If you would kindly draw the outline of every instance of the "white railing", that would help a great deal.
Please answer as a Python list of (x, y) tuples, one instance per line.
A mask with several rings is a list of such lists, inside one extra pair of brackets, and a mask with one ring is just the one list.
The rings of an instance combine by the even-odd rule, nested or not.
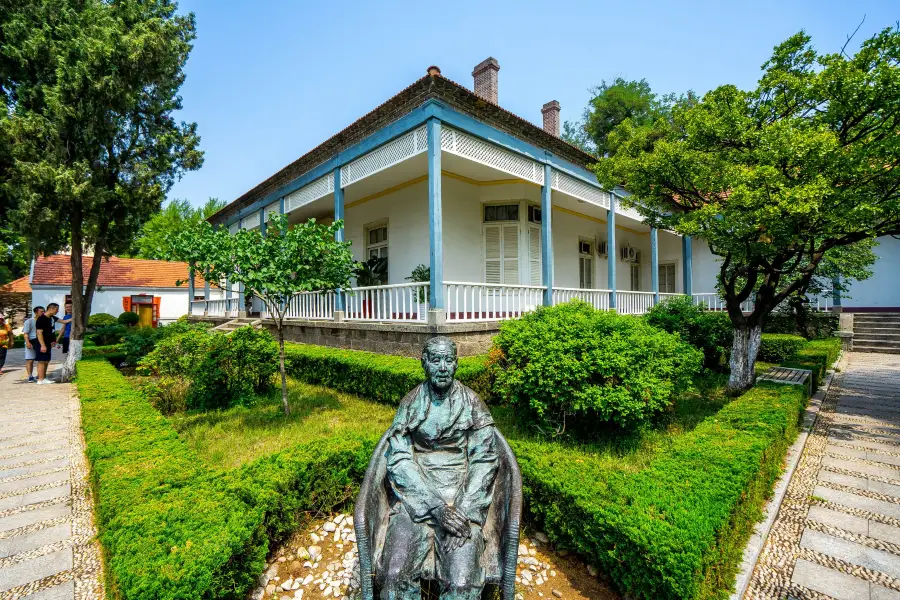
[(208, 316), (218, 317), (222, 317), (226, 316), (226, 299), (216, 299), (207, 301), (206, 306), (206, 311)]
[(427, 322), (429, 282), (414, 282), (412, 283), (353, 288), (345, 296), (345, 319), (352, 321), (411, 322), (423, 323)]
[(318, 320), (330, 320), (334, 319), (335, 292), (331, 291), (316, 291), (314, 292), (301, 292), (293, 295), (286, 306), (285, 317), (288, 318)]
[[(693, 294), (694, 304), (702, 307), (708, 310), (719, 311), (726, 311), (726, 302), (716, 293), (703, 293), (701, 294)], [(831, 296), (824, 296), (811, 299), (808, 304), (808, 308), (813, 311), (822, 312), (831, 311), (833, 304), (833, 300)], [(742, 312), (749, 313), (753, 311), (755, 302), (751, 299), (747, 299), (741, 305)]]
[(654, 304), (654, 292), (616, 291), (616, 309), (618, 313), (638, 315), (646, 313)]
[(195, 300), (190, 302), (190, 314), (194, 315), (198, 315), (202, 316), (206, 310), (207, 300)]
[(663, 301), (669, 298), (683, 296), (683, 294), (679, 293), (659, 293), (660, 301)]
[(502, 285), (479, 283), (453, 282), (444, 282), (444, 293), (446, 317), (448, 322), (462, 322), (491, 321), (518, 317), (542, 305), (545, 288), (541, 286), (511, 285)]
[(577, 299), (587, 303), (599, 310), (609, 310), (610, 306), (610, 290), (600, 289), (558, 288), (554, 287), (552, 300), (554, 306)]

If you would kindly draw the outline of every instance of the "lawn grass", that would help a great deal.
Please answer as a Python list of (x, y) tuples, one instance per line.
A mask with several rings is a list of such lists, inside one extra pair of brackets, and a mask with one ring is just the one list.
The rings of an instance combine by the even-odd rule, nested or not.
[(209, 465), (217, 469), (232, 469), (300, 443), (333, 436), (337, 434), (374, 433), (380, 436), (391, 423), (395, 412), (394, 408), (322, 387), (305, 384), (289, 378), (288, 383), (291, 416), (286, 418), (283, 413), (280, 386), (263, 396), (252, 407), (238, 407), (217, 411), (192, 411), (171, 416), (169, 420), (187, 445)]

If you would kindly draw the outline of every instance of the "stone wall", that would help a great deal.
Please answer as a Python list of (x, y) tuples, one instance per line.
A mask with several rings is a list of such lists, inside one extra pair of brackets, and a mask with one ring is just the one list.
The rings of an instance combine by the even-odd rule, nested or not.
[[(433, 326), (419, 325), (345, 322), (292, 321), (285, 324), (285, 340), (294, 342), (412, 357), (419, 357), (425, 342), (432, 337), (443, 335), (456, 341), (460, 356), (469, 356), (488, 353), (493, 337), (499, 330), (498, 322), (484, 322)], [(220, 324), (227, 319), (195, 316), (191, 320)], [(273, 335), (278, 335), (274, 323), (264, 322)]]

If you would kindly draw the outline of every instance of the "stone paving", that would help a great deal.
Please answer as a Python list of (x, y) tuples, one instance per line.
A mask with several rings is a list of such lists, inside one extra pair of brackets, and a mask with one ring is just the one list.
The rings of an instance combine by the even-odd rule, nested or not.
[[(24, 350), (10, 350), (4, 373), (0, 377), (0, 600), (24, 598), (31, 600), (83, 600), (104, 598), (99, 547), (96, 538), (80, 422), (80, 405), (69, 384), (38, 386), (24, 381)], [(60, 365), (51, 362), (51, 379), (58, 379)]]
[(900, 600), (900, 355), (854, 352), (845, 355), (823, 405), (768, 538), (745, 595), (745, 599), (764, 600), (787, 598), (825, 600)]

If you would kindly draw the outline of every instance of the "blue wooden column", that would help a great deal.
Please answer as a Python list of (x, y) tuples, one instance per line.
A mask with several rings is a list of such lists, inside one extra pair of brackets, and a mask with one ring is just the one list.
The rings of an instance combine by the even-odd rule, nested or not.
[(188, 293), (189, 299), (188, 314), (191, 315), (193, 310), (193, 305), (195, 294), (195, 277), (192, 271), (191, 272), (189, 268), (188, 287)]
[(607, 250), (608, 272), (608, 286), (610, 290), (610, 309), (616, 309), (616, 270), (617, 250), (615, 230), (616, 197), (614, 193), (610, 191), (609, 196), (610, 207), (608, 212), (607, 229)]
[(552, 228), (552, 199), (551, 182), (552, 170), (550, 164), (544, 164), (544, 183), (542, 187), (541, 214), (541, 247), (542, 269), (542, 284), (545, 288), (543, 302), (544, 306), (553, 306), (553, 286), (554, 274)]
[(841, 281), (839, 276), (833, 278), (832, 285), (832, 293), (833, 307), (837, 308), (841, 308), (841, 293), (839, 288)]
[(682, 239), (683, 263), (683, 293), (688, 296), (692, 296), (692, 238), (689, 236), (683, 236)]
[(430, 310), (436, 310), (443, 309), (443, 259), (442, 232), (441, 141), (441, 120), (432, 117), (427, 123), (428, 196), (429, 206), (430, 278), (430, 290), (429, 294)]
[(651, 227), (650, 233), (651, 251), (651, 286), (654, 297), (654, 305), (658, 304), (660, 299), (659, 294), (659, 282), (658, 239), (658, 229)]
[[(344, 203), (344, 193), (342, 185), (341, 172), (341, 167), (336, 167), (333, 172), (334, 180), (334, 221), (343, 220), (345, 212)], [(345, 311), (344, 297), (341, 290), (337, 290), (335, 294), (335, 311)], [(344, 241), (344, 226), (335, 232), (335, 238), (339, 243)]]
[(266, 229), (265, 208), (261, 208), (259, 212), (259, 229), (262, 236), (266, 236)]

